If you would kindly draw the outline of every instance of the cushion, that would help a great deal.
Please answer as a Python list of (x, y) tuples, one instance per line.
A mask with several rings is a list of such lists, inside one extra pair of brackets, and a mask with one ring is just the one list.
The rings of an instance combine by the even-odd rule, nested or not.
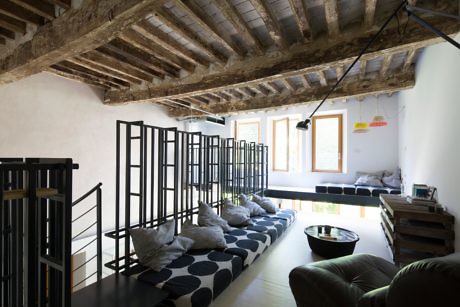
[(182, 229), (181, 236), (187, 237), (193, 240), (194, 242), (192, 246), (193, 249), (204, 249), (223, 248), (227, 247), (222, 228), (218, 226), (208, 226), (202, 227), (193, 224), (190, 220), (186, 220), (182, 225)]
[(271, 239), (271, 243), (275, 242), (277, 238), (279, 238), (287, 228), (287, 221), (282, 219), (273, 218), (265, 217), (255, 217), (251, 219), (253, 225), (244, 228), (243, 230), (250, 230), (269, 234)]
[(356, 172), (356, 178), (358, 178), (362, 176), (367, 176), (365, 175), (371, 176), (378, 177), (376, 178), (380, 179), (384, 176), (385, 172), (385, 171), (367, 172), (363, 172), (360, 171)]
[(249, 209), (246, 208), (241, 206), (235, 206), (229, 199), (225, 199), (221, 214), (223, 219), (227, 221), (229, 225), (234, 226), (246, 226), (249, 224), (250, 220), (250, 213)]
[(148, 262), (154, 253), (165, 244), (169, 243), (174, 240), (175, 224), (175, 220), (171, 220), (159, 226), (158, 229), (150, 228), (138, 228), (129, 230), (133, 243), (135, 251), (141, 263)]
[(277, 209), (276, 213), (272, 214), (264, 214), (261, 216), (272, 218), (285, 220), (287, 222), (287, 226), (289, 226), (296, 220), (296, 216), (297, 212), (295, 210), (291, 209)]
[(377, 177), (373, 175), (362, 175), (356, 180), (355, 185), (365, 186), (382, 187), (384, 186), (380, 178)]
[(383, 184), (387, 187), (399, 189), (401, 186), (401, 171), (402, 170), (398, 169), (390, 175), (386, 176), (385, 175), (382, 179)]
[(268, 247), (271, 243), (271, 239), (269, 234), (264, 233), (260, 233), (256, 231), (246, 230), (240, 229), (236, 229), (224, 235), (225, 236), (228, 248), (224, 250), (224, 252), (241, 257), (243, 259), (243, 263), (244, 267), (248, 266), (256, 260)]
[(169, 264), (174, 260), (180, 257), (188, 251), (193, 246), (194, 242), (192, 239), (185, 237), (181, 236), (177, 236), (171, 244), (164, 245), (153, 253), (150, 256), (147, 261), (141, 261), (141, 265), (142, 264), (150, 268), (155, 271), (159, 271)]
[(266, 212), (271, 213), (275, 213), (277, 208), (276, 207), (276, 206), (272, 201), (271, 199), (259, 196), (254, 194), (253, 197), (253, 201), (256, 203), (266, 211)]
[(260, 206), (256, 203), (252, 201), (250, 201), (248, 197), (246, 195), (242, 194), (239, 197), (240, 205), (248, 209), (249, 209), (251, 217), (261, 215), (266, 213), (266, 211)]
[(201, 226), (218, 226), (222, 228), (224, 232), (227, 232), (232, 230), (233, 228), (229, 225), (227, 221), (222, 218), (216, 213), (214, 211), (211, 207), (206, 204), (202, 203), (204, 202), (199, 202), (198, 224)]

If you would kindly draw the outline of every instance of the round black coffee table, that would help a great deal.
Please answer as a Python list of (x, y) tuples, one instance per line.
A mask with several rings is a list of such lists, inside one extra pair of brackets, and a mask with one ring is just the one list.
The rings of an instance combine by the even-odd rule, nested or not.
[[(357, 241), (359, 241), (359, 236), (352, 231), (342, 228), (326, 225), (313, 225), (305, 228), (304, 232), (307, 236), (309, 245), (313, 252), (325, 258), (334, 258), (352, 254), (354, 250)], [(330, 234), (327, 234), (328, 230)]]

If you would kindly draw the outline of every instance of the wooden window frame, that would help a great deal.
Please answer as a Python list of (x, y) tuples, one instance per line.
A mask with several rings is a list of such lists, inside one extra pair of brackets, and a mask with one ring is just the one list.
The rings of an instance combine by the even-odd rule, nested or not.
[[(289, 149), (290, 131), (289, 127), (290, 121), (289, 117), (285, 117), (287, 118), (273, 119), (272, 122), (272, 136), (273, 140), (272, 149), (272, 169), (273, 171), (282, 172), (289, 172), (290, 167), (289, 158)], [(276, 124), (279, 122), (283, 122), (281, 121), (286, 121), (287, 129), (287, 146), (286, 151), (287, 149), (286, 158), (286, 169), (278, 169), (277, 170), (275, 160), (276, 162), (276, 132), (275, 134), (276, 128)]]
[(241, 121), (235, 120), (235, 140), (239, 140), (238, 137), (238, 129), (240, 125), (257, 124), (258, 134), (258, 143), (261, 143), (261, 133), (260, 124), (260, 120), (246, 121)]
[[(314, 116), (312, 119), (312, 172), (329, 173), (343, 173), (343, 114), (334, 114), (332, 115), (328, 115)], [(338, 151), (339, 149), (338, 156), (338, 169), (334, 170), (322, 170), (316, 168), (316, 120), (326, 119), (328, 118), (337, 118), (339, 121), (338, 130)]]

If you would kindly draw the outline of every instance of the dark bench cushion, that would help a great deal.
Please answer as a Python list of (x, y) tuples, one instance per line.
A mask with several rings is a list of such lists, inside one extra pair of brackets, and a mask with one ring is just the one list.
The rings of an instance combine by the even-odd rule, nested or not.
[(243, 259), (243, 267), (246, 267), (253, 263), (268, 247), (271, 243), (271, 239), (269, 234), (257, 232), (257, 231), (241, 229), (236, 229), (225, 234), (225, 238), (227, 243), (228, 248), (224, 249), (224, 252), (237, 256)]

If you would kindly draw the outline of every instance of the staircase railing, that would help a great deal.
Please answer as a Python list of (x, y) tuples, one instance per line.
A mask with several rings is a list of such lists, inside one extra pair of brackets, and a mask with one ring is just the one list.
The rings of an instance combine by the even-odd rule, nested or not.
[(96, 260), (97, 267), (95, 272), (87, 273), (83, 279), (73, 284), (72, 289), (73, 289), (80, 285), (95, 275), (98, 281), (102, 278), (102, 187), (102, 183), (98, 183), (98, 184), (78, 199), (72, 203), (72, 208), (74, 209), (81, 206), (83, 201), (87, 199), (95, 193), (96, 197), (96, 204), (87, 209), (77, 217), (72, 217), (72, 230), (75, 222), (81, 220), (81, 218), (90, 214), (96, 215), (95, 220), (84, 229), (72, 237), (72, 242), (76, 239), (82, 238), (96, 227), (96, 237), (71, 254), (73, 256), (89, 248), (92, 244), (96, 244), (96, 254), (90, 257), (86, 257), (87, 260), (73, 269), (72, 274), (75, 277), (75, 272), (86, 266), (91, 261)]

